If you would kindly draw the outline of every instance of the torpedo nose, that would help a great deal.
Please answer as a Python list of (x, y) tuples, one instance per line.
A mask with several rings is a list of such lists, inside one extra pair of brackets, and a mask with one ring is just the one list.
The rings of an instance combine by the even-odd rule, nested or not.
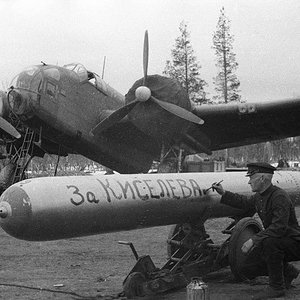
[(24, 239), (30, 223), (32, 212), (31, 207), (31, 203), (29, 197), (23, 189), (19, 187), (15, 186), (11, 186), (1, 195), (0, 200), (0, 225), (4, 231), (13, 236), (20, 239)]

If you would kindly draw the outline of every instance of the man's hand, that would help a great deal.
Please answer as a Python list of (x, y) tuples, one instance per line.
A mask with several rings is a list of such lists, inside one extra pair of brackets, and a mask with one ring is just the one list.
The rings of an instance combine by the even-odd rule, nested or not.
[(222, 185), (220, 184), (222, 183), (216, 183), (216, 182), (212, 184), (212, 189), (216, 191), (217, 191), (218, 194), (223, 195), (225, 194), (225, 191)]
[(241, 247), (242, 252), (246, 254), (247, 253), (251, 250), (254, 245), (253, 241), (251, 238), (249, 239), (243, 244), (242, 249)]

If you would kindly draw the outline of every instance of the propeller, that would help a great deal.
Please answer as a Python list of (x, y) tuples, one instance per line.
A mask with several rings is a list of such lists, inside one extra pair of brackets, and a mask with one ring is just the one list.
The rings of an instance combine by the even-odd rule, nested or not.
[(194, 123), (202, 125), (203, 123), (204, 125), (204, 120), (200, 118), (194, 114), (187, 110), (177, 105), (173, 104), (169, 102), (165, 102), (158, 99), (153, 96), (151, 96), (151, 99), (161, 107), (167, 111), (181, 118)]
[(128, 104), (117, 110), (111, 114), (102, 121), (95, 126), (90, 132), (90, 135), (95, 135), (99, 134), (107, 129), (124, 118), (134, 107), (138, 102), (137, 100), (134, 101)]
[(149, 47), (148, 32), (146, 29), (144, 38), (143, 57), (143, 85), (138, 87), (135, 91), (135, 100), (127, 104), (114, 112), (102, 121), (97, 124), (90, 132), (91, 135), (97, 135), (99, 134), (123, 119), (126, 115), (130, 113), (133, 108), (140, 102), (152, 101), (168, 112), (190, 122), (202, 125), (205, 121), (203, 120), (189, 111), (175, 104), (168, 102), (162, 101), (151, 95), (151, 91), (146, 85), (147, 81), (147, 77), (149, 54)]
[(0, 128), (12, 136), (16, 138), (20, 138), (21, 136), (19, 132), (5, 119), (3, 117), (5, 114), (7, 106), (5, 102), (6, 98), (6, 97), (5, 93), (1, 93), (0, 98)]
[(20, 138), (21, 136), (21, 135), (9, 122), (4, 119), (5, 118), (0, 117), (0, 128), (12, 136), (16, 138)]
[(143, 56), (143, 71), (144, 75), (143, 82), (143, 86), (147, 85), (146, 84), (147, 77), (148, 65), (149, 49), (148, 32), (146, 29), (144, 39)]

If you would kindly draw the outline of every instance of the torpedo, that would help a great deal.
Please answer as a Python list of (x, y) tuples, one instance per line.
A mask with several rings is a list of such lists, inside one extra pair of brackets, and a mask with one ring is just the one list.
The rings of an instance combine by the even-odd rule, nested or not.
[[(220, 203), (220, 196), (211, 187), (212, 183), (221, 181), (225, 189), (247, 195), (252, 195), (248, 180), (243, 172), (228, 173), (222, 172), (215, 173), (188, 173), (117, 175), (106, 175), (51, 177), (27, 179), (10, 186), (0, 197), (0, 225), (7, 233), (16, 238), (32, 241), (41, 241), (61, 239), (135, 229), (158, 226), (196, 222), (204, 222), (208, 219), (243, 215), (243, 211), (229, 207)], [(296, 205), (300, 204), (300, 172), (279, 171), (274, 174), (273, 183), (287, 191)]]

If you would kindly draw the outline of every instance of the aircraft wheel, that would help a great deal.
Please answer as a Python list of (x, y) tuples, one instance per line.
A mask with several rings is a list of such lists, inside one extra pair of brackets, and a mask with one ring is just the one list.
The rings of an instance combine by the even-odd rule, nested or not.
[(242, 273), (242, 269), (244, 265), (247, 256), (240, 250), (244, 242), (262, 230), (261, 224), (255, 219), (250, 217), (247, 217), (240, 220), (235, 226), (231, 235), (229, 243), (229, 252), (228, 256), (229, 262), (230, 267), (233, 274), (237, 280), (244, 280), (246, 276)]
[(139, 297), (144, 296), (142, 285), (146, 280), (145, 275), (140, 272), (134, 272), (130, 274), (129, 275), (126, 279), (123, 285), (123, 288), (125, 296), (129, 299), (131, 299), (138, 296)]

